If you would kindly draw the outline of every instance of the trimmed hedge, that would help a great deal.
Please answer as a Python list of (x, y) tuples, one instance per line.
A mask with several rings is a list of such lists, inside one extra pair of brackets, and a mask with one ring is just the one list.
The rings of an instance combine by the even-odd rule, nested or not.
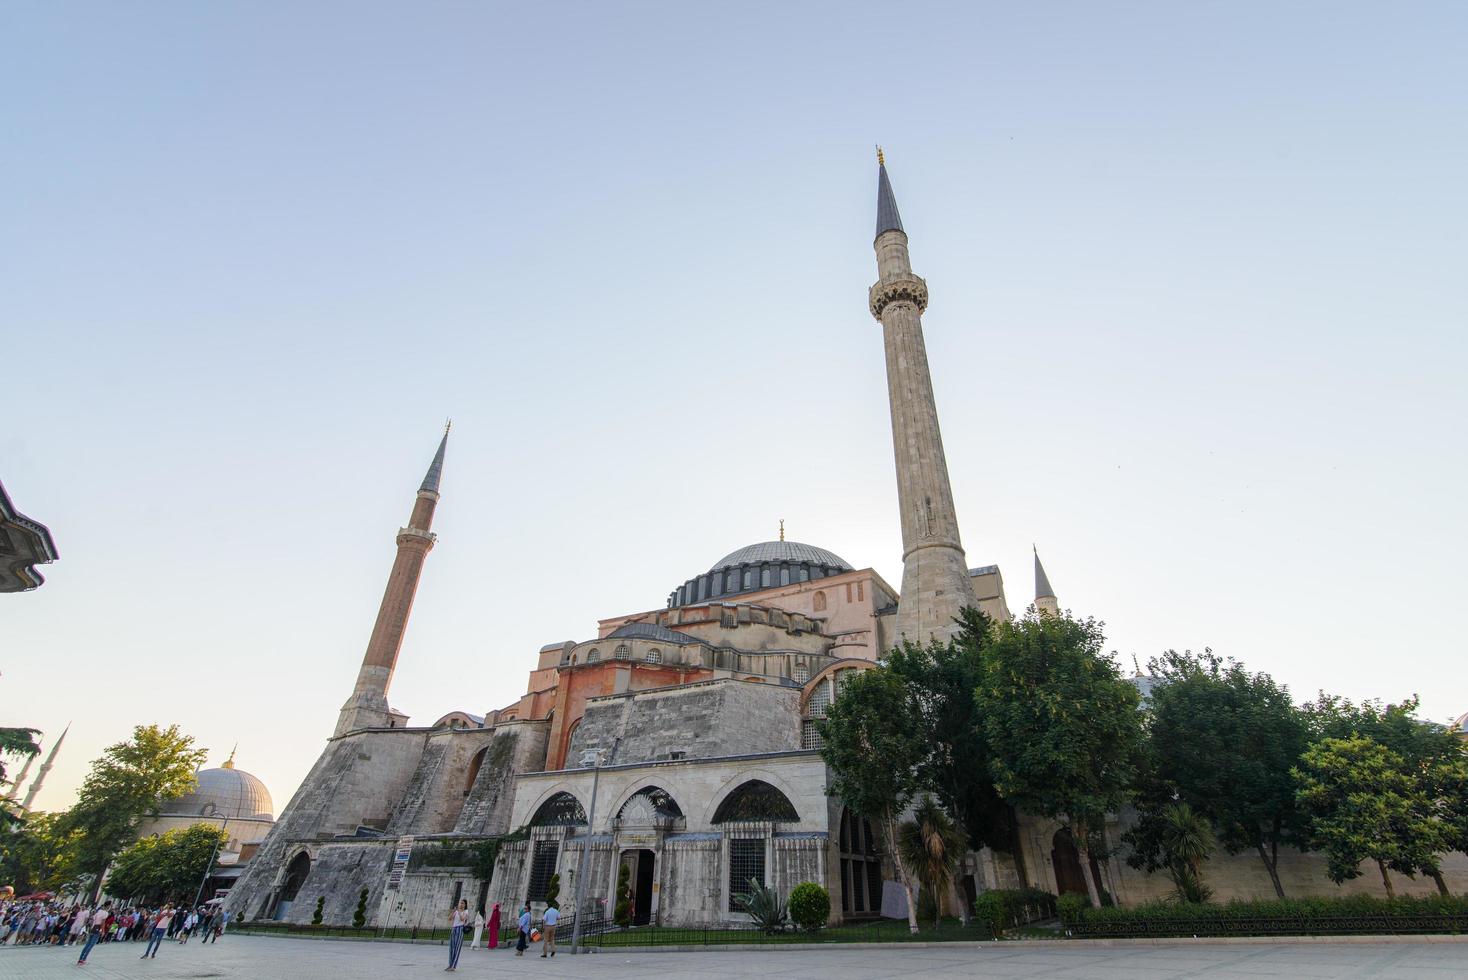
[(1059, 910), (1062, 921), (1075, 935), (1101, 936), (1156, 935), (1335, 933), (1389, 931), (1458, 931), (1468, 928), (1468, 897), (1378, 898), (1365, 895), (1336, 898), (1311, 898), (1202, 904), (1158, 902), (1129, 907), (1090, 908), (1063, 901)]
[(827, 890), (819, 884), (808, 882), (802, 882), (793, 887), (788, 900), (788, 911), (796, 926), (806, 931), (815, 931), (823, 927), (829, 919), (831, 908), (830, 896)]
[(979, 895), (975, 902), (976, 917), (982, 922), (987, 923), (996, 938), (1003, 935), (1006, 929), (1043, 919), (1056, 917), (1056, 895), (1037, 889), (1013, 889), (1009, 890), (990, 890)]

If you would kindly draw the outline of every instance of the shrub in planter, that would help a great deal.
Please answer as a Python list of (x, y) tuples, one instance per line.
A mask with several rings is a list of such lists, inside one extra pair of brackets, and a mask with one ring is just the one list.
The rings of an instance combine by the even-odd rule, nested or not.
[(802, 882), (792, 889), (788, 902), (789, 915), (797, 927), (809, 931), (816, 931), (825, 925), (830, 915), (831, 905), (829, 893), (824, 887), (812, 882)]
[(1056, 901), (1057, 917), (1066, 925), (1079, 921), (1082, 915), (1090, 906), (1089, 898), (1085, 895), (1072, 893), (1067, 893), (1058, 897)]
[(548, 883), (544, 901), (547, 907), (559, 909), (559, 900), (560, 882), (559, 873), (553, 873)]

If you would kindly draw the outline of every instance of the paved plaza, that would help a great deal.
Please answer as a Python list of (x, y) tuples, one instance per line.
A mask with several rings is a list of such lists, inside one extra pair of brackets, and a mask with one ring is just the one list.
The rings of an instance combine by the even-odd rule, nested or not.
[[(1077, 980), (1161, 980), (1168, 978), (1430, 978), (1446, 980), (1468, 976), (1468, 943), (1419, 941), (1392, 943), (1177, 944), (1171, 945), (994, 944), (972, 947), (719, 951), (691, 953), (607, 952), (542, 960), (537, 955), (465, 950), (458, 974), (467, 977), (550, 977), (604, 980), (643, 980), (649, 976), (703, 980), (835, 978), (839, 980), (942, 980), (946, 978), (1073, 978)], [(242, 937), (227, 938), (215, 946), (165, 944), (155, 960), (139, 960), (140, 944), (98, 945), (85, 968), (75, 967), (76, 949), (0, 949), (0, 980), (48, 980), (85, 974), (110, 980), (193, 980), (199, 978), (266, 980), (401, 980), (436, 977), (447, 963), (445, 946)]]

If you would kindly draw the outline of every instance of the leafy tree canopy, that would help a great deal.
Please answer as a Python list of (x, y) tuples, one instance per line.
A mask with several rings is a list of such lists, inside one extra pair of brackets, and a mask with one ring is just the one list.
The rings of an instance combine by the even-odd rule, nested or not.
[(63, 824), (63, 814), (31, 813), (12, 832), (0, 832), (0, 883), (14, 885), (17, 895), (38, 891), (58, 891), (74, 882), (78, 875), (79, 833), (67, 830)]
[(192, 901), (216, 852), (228, 839), (227, 831), (209, 824), (201, 823), (138, 840), (117, 855), (106, 883), (108, 893), (117, 897), (147, 903)]
[(193, 748), (193, 738), (180, 732), (176, 724), (165, 729), (155, 725), (137, 726), (130, 740), (109, 746), (93, 763), (79, 793), (78, 802), (67, 815), (67, 825), (82, 832), (80, 867), (83, 872), (100, 875), (119, 851), (133, 840), (140, 818), (156, 812), (161, 803), (191, 791), (195, 784), (194, 774), (208, 756), (206, 750)]

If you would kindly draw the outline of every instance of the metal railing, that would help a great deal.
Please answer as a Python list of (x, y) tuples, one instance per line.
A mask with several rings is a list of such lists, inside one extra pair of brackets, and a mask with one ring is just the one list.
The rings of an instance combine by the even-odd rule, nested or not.
[(1443, 914), (1404, 915), (1400, 916), (1363, 914), (1332, 916), (1227, 917), (1188, 919), (1140, 919), (1088, 921), (1084, 918), (1064, 925), (1065, 934), (1078, 938), (1215, 938), (1258, 936), (1319, 936), (1468, 934), (1468, 916)]

